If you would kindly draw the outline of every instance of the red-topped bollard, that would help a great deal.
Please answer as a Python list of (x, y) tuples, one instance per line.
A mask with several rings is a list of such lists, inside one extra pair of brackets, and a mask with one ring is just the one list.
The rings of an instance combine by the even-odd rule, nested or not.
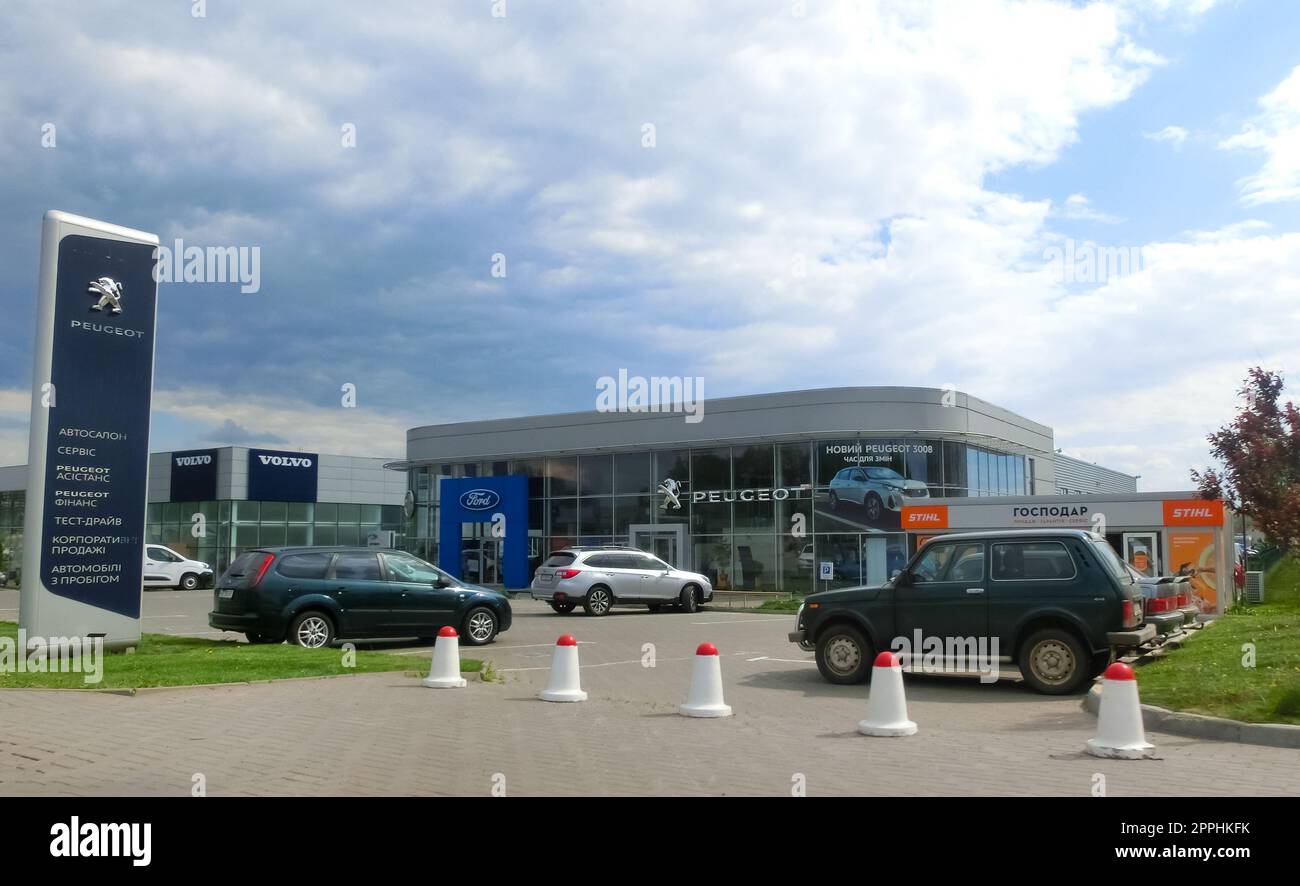
[(547, 686), (539, 695), (540, 699), (553, 702), (579, 702), (587, 700), (588, 694), (580, 688), (578, 645), (576, 639), (571, 635), (566, 634), (557, 639)]
[(684, 716), (704, 718), (713, 718), (731, 716), (732, 708), (725, 704), (721, 677), (720, 658), (717, 648), (713, 644), (705, 642), (697, 648), (688, 698), (687, 702), (679, 707), (679, 713)]
[(858, 732), (865, 735), (889, 737), (913, 735), (918, 729), (916, 723), (908, 719), (901, 666), (896, 655), (889, 651), (882, 651), (874, 662), (866, 716), (858, 725)]
[(432, 655), (430, 675), (423, 680), (423, 685), (430, 688), (464, 688), (468, 683), (460, 674), (460, 666), (457, 630), (450, 626), (444, 626), (439, 630)]
[(1146, 742), (1136, 679), (1132, 668), (1123, 662), (1114, 662), (1104, 672), (1098, 716), (1097, 736), (1086, 743), (1087, 752), (1093, 756), (1123, 759), (1139, 759), (1152, 756), (1155, 750), (1154, 746)]

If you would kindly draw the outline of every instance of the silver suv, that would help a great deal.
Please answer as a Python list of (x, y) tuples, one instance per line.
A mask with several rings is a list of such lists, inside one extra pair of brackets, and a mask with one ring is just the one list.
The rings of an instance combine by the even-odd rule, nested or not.
[(708, 579), (700, 574), (678, 570), (651, 554), (631, 547), (570, 547), (554, 552), (537, 570), (529, 591), (533, 599), (544, 600), (558, 613), (568, 614), (580, 603), (588, 615), (605, 616), (616, 602), (647, 604), (652, 612), (672, 604), (687, 612), (695, 612), (699, 606), (712, 600), (713, 588)]
[(833, 512), (839, 509), (842, 502), (848, 502), (861, 507), (870, 521), (879, 521), (886, 510), (899, 511), (909, 500), (929, 497), (928, 486), (921, 481), (905, 479), (892, 469), (879, 467), (848, 467), (840, 470), (829, 483), (829, 503)]

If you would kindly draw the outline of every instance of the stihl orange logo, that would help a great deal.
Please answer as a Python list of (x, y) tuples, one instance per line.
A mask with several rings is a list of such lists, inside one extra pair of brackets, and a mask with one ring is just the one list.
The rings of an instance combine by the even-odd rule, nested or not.
[(1169, 526), (1217, 526), (1224, 524), (1224, 506), (1221, 500), (1179, 500), (1163, 502), (1164, 523)]
[(948, 513), (946, 505), (930, 505), (928, 506), (904, 506), (901, 518), (901, 524), (903, 529), (942, 529), (948, 527)]

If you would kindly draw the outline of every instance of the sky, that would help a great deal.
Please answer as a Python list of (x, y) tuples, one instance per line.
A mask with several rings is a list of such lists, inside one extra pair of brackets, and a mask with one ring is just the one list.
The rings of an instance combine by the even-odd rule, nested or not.
[(952, 386), (1052, 427), (1063, 452), (1140, 476), (1140, 490), (1189, 489), (1189, 469), (1210, 463), (1205, 434), (1230, 420), (1248, 367), (1295, 372), (1300, 350), (1300, 6), (1271, 0), (963, 0), (959, 2), (451, 0), (444, 2), (6, 2), (0, 25), (0, 464), (25, 462), (41, 214), (55, 208), (157, 233), (164, 244), (257, 250), (260, 284), (167, 281), (160, 285), (152, 448), (237, 444), (401, 458), (410, 426), (596, 408), (599, 378), (618, 375), (702, 377), (706, 397), (837, 386)]

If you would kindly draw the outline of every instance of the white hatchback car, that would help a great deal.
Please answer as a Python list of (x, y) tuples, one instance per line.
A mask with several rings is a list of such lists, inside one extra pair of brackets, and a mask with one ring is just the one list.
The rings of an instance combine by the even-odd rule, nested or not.
[(142, 584), (146, 587), (171, 587), (186, 590), (193, 590), (212, 584), (214, 573), (210, 564), (186, 558), (169, 548), (156, 544), (146, 544)]

